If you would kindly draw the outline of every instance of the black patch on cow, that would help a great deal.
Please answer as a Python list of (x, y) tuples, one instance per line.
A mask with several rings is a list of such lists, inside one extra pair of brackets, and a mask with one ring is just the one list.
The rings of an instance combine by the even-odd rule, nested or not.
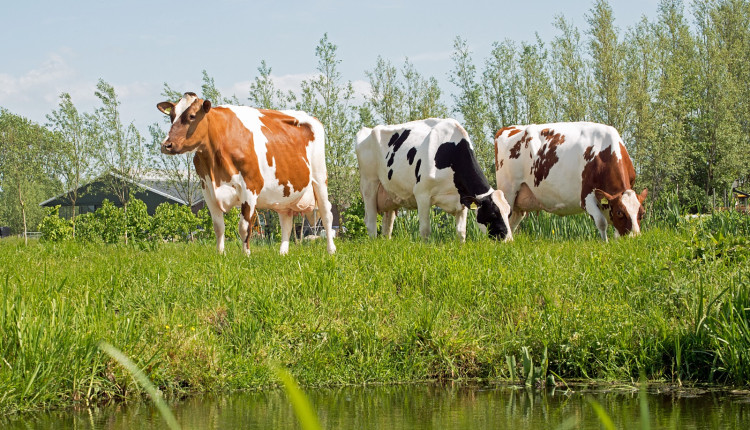
[(393, 169), (390, 169), (388, 173), (388, 180), (391, 180), (393, 173)]
[(486, 193), (491, 190), (489, 183), (482, 171), (472, 150), (469, 143), (466, 139), (462, 139), (459, 143), (447, 142), (440, 145), (435, 155), (435, 164), (437, 169), (451, 168), (454, 173), (453, 178), (454, 184), (461, 197), (475, 197)]
[(481, 199), (476, 198), (480, 195), (484, 195), (493, 190), (482, 171), (468, 141), (463, 138), (459, 143), (447, 142), (440, 145), (435, 156), (435, 164), (438, 169), (451, 168), (454, 173), (453, 178), (455, 186), (460, 196), (461, 203), (468, 207), (472, 202), (478, 205), (477, 222), (487, 225), (488, 233), (494, 239), (505, 238), (508, 232), (508, 227), (503, 219), (500, 209), (488, 195)]
[(415, 170), (416, 183), (419, 183), (421, 179), (421, 176), (419, 172), (421, 165), (421, 160), (420, 158), (417, 162)]
[(417, 151), (416, 147), (412, 147), (408, 152), (407, 154), (407, 158), (410, 165), (412, 165), (414, 161)]
[(483, 224), (487, 227), (488, 235), (494, 239), (504, 239), (507, 235), (508, 231), (508, 227), (502, 217), (502, 214), (499, 208), (489, 196), (477, 201), (478, 210), (477, 211), (477, 222)]
[(391, 167), (394, 162), (395, 157), (396, 153), (400, 148), (406, 140), (410, 134), (410, 130), (406, 128), (401, 134), (397, 133), (394, 133), (388, 143), (388, 147), (391, 148), (390, 152), (390, 157), (386, 156), (388, 159), (387, 166)]

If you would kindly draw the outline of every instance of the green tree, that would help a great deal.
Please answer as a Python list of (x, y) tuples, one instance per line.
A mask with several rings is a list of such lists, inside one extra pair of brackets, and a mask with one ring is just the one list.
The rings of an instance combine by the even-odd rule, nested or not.
[(587, 21), (590, 27), (588, 31), (590, 36), (589, 45), (589, 53), (591, 57), (591, 67), (594, 85), (592, 97), (592, 120), (613, 126), (621, 131), (625, 121), (626, 113), (624, 103), (624, 53), (623, 46), (618, 37), (618, 30), (614, 25), (614, 18), (612, 8), (606, 0), (597, 0), (587, 17)]
[(297, 103), (296, 108), (310, 113), (321, 121), (326, 132), (326, 157), (329, 181), (328, 185), (331, 203), (340, 211), (349, 207), (359, 193), (358, 173), (356, 169), (356, 160), (353, 149), (353, 138), (360, 125), (357, 119), (358, 110), (353, 106), (354, 91), (351, 82), (343, 82), (338, 66), (341, 60), (337, 59), (337, 46), (330, 41), (326, 33), (316, 47), (317, 66), (318, 76), (302, 82), (300, 99)]
[(562, 15), (558, 15), (553, 22), (553, 26), (562, 33), (555, 37), (551, 43), (552, 55), (555, 61), (550, 62), (552, 80), (554, 84), (555, 101), (554, 105), (556, 110), (554, 118), (564, 121), (584, 121), (588, 117), (589, 83), (586, 66), (582, 51), (580, 33), (576, 27), (565, 19)]
[(54, 173), (59, 180), (64, 199), (68, 201), (73, 209), (71, 216), (72, 234), (75, 239), (76, 213), (77, 202), (79, 198), (79, 188), (96, 174), (98, 166), (95, 155), (101, 150), (99, 146), (100, 142), (95, 134), (91, 116), (79, 113), (69, 93), (61, 93), (58, 109), (47, 115), (48, 127), (58, 134), (58, 144), (51, 148), (50, 161)]
[(0, 220), (8, 225), (16, 232), (23, 232), (26, 244), (28, 240), (27, 233), (30, 225), (35, 227), (44, 216), (43, 210), (37, 205), (55, 189), (54, 179), (48, 173), (48, 154), (51, 146), (55, 144), (52, 134), (46, 129), (22, 117), (0, 108), (0, 180)]
[(404, 121), (412, 121), (427, 118), (443, 118), (449, 116), (449, 109), (442, 101), (442, 91), (436, 78), (432, 77), (424, 78), (407, 58), (402, 68), (402, 74), (404, 81), (402, 85), (404, 109)]
[[(97, 160), (104, 169), (105, 174), (102, 178), (106, 188), (115, 195), (127, 216), (127, 208), (130, 196), (138, 187), (139, 182), (146, 170), (146, 160), (143, 146), (144, 140), (132, 122), (127, 127), (123, 124), (120, 115), (120, 104), (113, 86), (100, 79), (97, 85), (96, 96), (101, 100), (101, 105), (94, 113), (97, 134), (100, 139), (98, 145), (100, 149)], [(125, 242), (127, 243), (127, 230), (125, 230)]]
[(253, 106), (260, 108), (279, 110), (285, 108), (289, 102), (290, 98), (281, 91), (276, 88), (271, 77), (272, 68), (266, 64), (265, 60), (261, 60), (261, 64), (257, 69), (259, 74), (250, 85), (249, 100)]
[(404, 110), (405, 95), (398, 78), (398, 69), (380, 56), (378, 56), (375, 68), (371, 71), (366, 71), (366, 75), (368, 76), (371, 89), (371, 93), (366, 96), (366, 102), (369, 106), (377, 119), (382, 124), (396, 124), (404, 122), (406, 118)]
[(538, 35), (535, 44), (522, 43), (520, 56), (521, 92), (522, 110), (525, 123), (544, 123), (550, 121), (550, 101), (553, 97), (546, 65), (547, 61), (547, 51)]
[(449, 81), (458, 87), (458, 93), (453, 95), (455, 110), (463, 115), (463, 125), (469, 135), (474, 147), (477, 159), (485, 175), (489, 178), (494, 177), (494, 146), (484, 129), (488, 116), (488, 109), (486, 101), (483, 96), (483, 88), (477, 80), (476, 68), (471, 59), (471, 53), (467, 41), (458, 36), (454, 41), (454, 50), (452, 58), (454, 64), (449, 76)]
[(484, 95), (488, 103), (489, 119), (488, 119), (490, 130), (493, 135), (502, 127), (522, 123), (521, 114), (521, 92), (520, 73), (518, 68), (519, 60), (518, 48), (513, 41), (507, 39), (501, 43), (495, 42), (489, 58), (486, 60), (482, 80)]

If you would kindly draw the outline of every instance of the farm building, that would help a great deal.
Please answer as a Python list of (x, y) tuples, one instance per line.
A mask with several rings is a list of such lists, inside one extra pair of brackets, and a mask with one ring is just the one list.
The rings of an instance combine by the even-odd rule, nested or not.
[[(126, 178), (115, 173), (109, 172), (85, 184), (78, 188), (78, 198), (76, 202), (75, 214), (81, 214), (95, 211), (101, 206), (105, 198), (117, 206), (121, 206), (119, 200), (115, 194), (107, 188), (107, 181), (112, 180), (107, 176), (112, 175), (117, 179), (132, 183), (133, 196), (145, 203), (149, 214), (153, 215), (158, 205), (164, 203), (188, 204), (182, 191), (175, 183), (157, 174), (147, 175), (137, 181)], [(53, 197), (41, 203), (40, 206), (49, 207), (60, 206), (60, 217), (71, 218), (74, 209), (68, 196), (74, 191), (70, 191)], [(195, 213), (205, 205), (200, 190), (200, 186), (193, 195), (191, 209)]]

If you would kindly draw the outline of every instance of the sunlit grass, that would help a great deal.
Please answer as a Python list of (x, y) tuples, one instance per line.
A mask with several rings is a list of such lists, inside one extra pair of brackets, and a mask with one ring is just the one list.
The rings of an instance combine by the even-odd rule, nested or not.
[[(547, 349), (547, 374), (566, 379), (633, 380), (642, 368), (650, 380), (713, 382), (750, 385), (748, 319), (750, 276), (744, 218), (685, 220), (676, 228), (653, 223), (642, 236), (603, 242), (595, 237), (551, 238), (552, 232), (519, 231), (513, 243), (498, 243), (473, 232), (464, 244), (457, 242), (451, 216), (427, 244), (403, 231), (392, 240), (339, 241), (337, 255), (327, 256), (323, 242), (302, 243), (280, 258), (276, 244), (254, 244), (249, 259), (235, 242), (229, 242), (225, 256), (216, 255), (212, 243), (162, 244), (143, 249), (136, 246), (33, 243), (26, 247), (14, 239), (0, 242), (0, 413), (79, 403), (87, 404), (142, 395), (142, 389), (96, 347), (101, 340), (121, 347), (165, 395), (275, 386), (279, 380), (266, 364), (272, 361), (288, 369), (303, 386), (406, 382), (455, 379), (511, 379), (507, 356), (521, 357), (525, 348), (537, 367)], [(523, 383), (521, 359), (514, 380)]]

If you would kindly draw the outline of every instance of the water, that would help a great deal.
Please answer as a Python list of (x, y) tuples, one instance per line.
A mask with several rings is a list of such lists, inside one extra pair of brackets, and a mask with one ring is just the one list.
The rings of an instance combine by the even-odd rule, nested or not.
[[(414, 385), (306, 390), (324, 429), (476, 429), (502, 428), (517, 429), (553, 429), (558, 428), (603, 429), (590, 401), (594, 400), (604, 407), (617, 428), (641, 428), (641, 405), (639, 392), (629, 387), (576, 387), (572, 390), (530, 390), (508, 386), (455, 384), (451, 385)], [(666, 387), (651, 387), (646, 397), (649, 411), (649, 421), (651, 429), (750, 429), (750, 391), (672, 390)], [(183, 429), (299, 429), (291, 406), (282, 391), (273, 390), (217, 396), (196, 397), (171, 405)], [(7, 429), (164, 429), (166, 425), (156, 410), (147, 403), (133, 403), (75, 411), (50, 412), (0, 419), (0, 427)]]

